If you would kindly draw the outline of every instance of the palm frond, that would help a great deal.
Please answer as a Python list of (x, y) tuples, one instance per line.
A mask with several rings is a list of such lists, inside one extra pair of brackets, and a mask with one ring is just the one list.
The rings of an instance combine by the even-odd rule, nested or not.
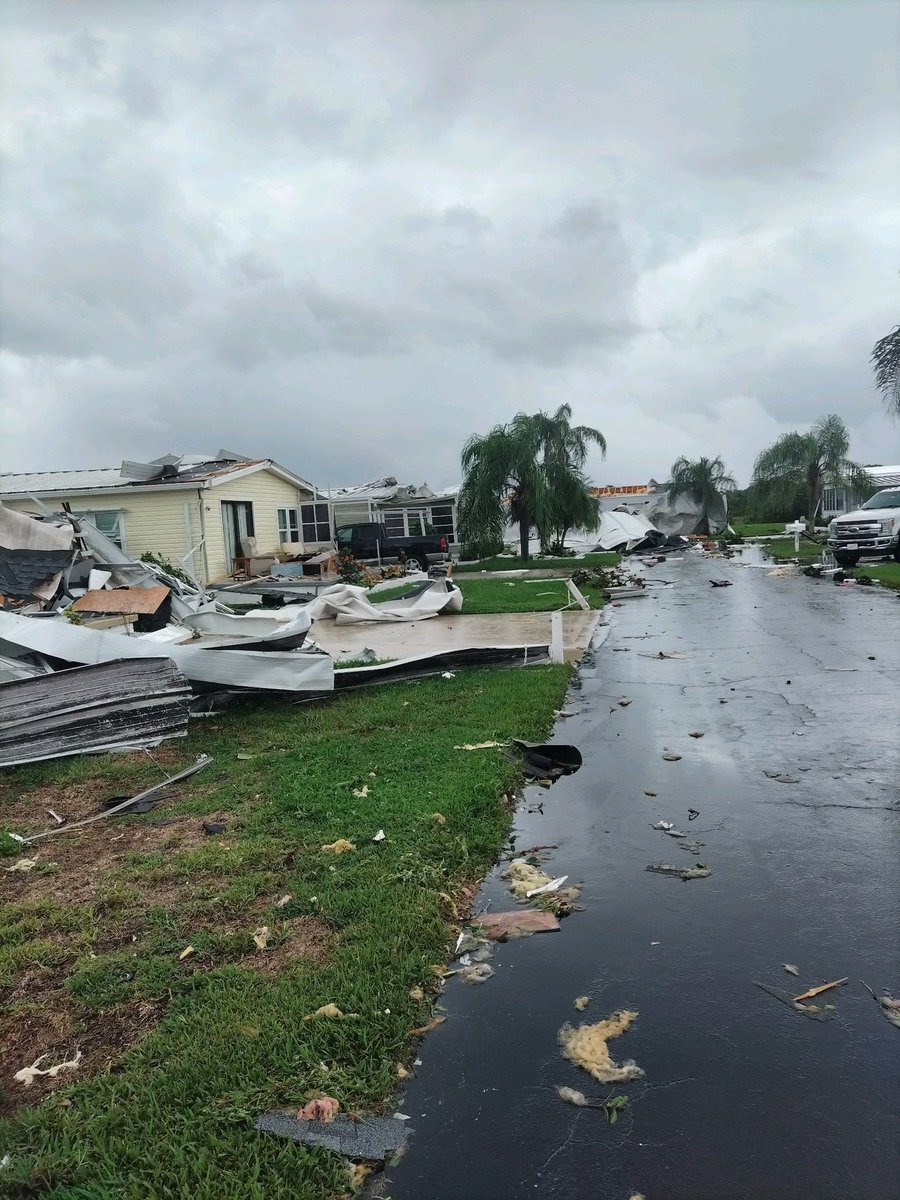
[(900, 415), (900, 324), (875, 343), (870, 360), (874, 371), (876, 388), (881, 392), (890, 410), (896, 415)]

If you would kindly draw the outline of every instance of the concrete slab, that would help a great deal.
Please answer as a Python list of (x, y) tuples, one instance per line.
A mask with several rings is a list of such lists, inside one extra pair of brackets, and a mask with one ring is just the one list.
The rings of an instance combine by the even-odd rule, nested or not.
[[(334, 621), (322, 620), (315, 623), (311, 632), (312, 640), (335, 657), (348, 657), (370, 647), (379, 659), (395, 659), (429, 653), (438, 653), (474, 647), (498, 647), (528, 645), (549, 645), (551, 638), (551, 612), (478, 615), (455, 614), (446, 617), (439, 616), (423, 621), (382, 624), (336, 625)], [(601, 616), (599, 611), (578, 611), (563, 612), (563, 640), (565, 661), (579, 661), (587, 648)]]

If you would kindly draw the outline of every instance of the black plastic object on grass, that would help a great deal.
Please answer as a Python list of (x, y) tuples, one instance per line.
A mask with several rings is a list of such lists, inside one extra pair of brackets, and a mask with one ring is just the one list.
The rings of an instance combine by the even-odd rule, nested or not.
[(532, 743), (519, 739), (511, 739), (512, 751), (510, 757), (513, 761), (518, 761), (526, 777), (533, 779), (557, 779), (562, 776), (573, 774), (581, 768), (583, 761), (581, 753), (574, 746), (562, 744), (542, 744)]

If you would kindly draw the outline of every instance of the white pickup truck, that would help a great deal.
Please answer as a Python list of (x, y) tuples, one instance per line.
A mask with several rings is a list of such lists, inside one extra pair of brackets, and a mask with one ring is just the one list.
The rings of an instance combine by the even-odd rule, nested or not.
[(842, 515), (829, 523), (827, 543), (839, 566), (855, 566), (861, 558), (880, 558), (891, 555), (900, 563), (900, 489), (891, 488), (880, 491), (864, 503), (859, 510)]

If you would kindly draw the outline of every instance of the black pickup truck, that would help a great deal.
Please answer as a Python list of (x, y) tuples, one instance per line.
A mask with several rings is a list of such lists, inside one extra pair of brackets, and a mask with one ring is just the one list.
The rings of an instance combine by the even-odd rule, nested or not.
[(403, 560), (417, 564), (423, 571), (431, 564), (448, 560), (448, 543), (446, 537), (438, 535), (425, 535), (389, 538), (382, 523), (364, 523), (339, 527), (336, 533), (336, 543), (339, 554), (350, 552), (359, 562), (388, 565)]

